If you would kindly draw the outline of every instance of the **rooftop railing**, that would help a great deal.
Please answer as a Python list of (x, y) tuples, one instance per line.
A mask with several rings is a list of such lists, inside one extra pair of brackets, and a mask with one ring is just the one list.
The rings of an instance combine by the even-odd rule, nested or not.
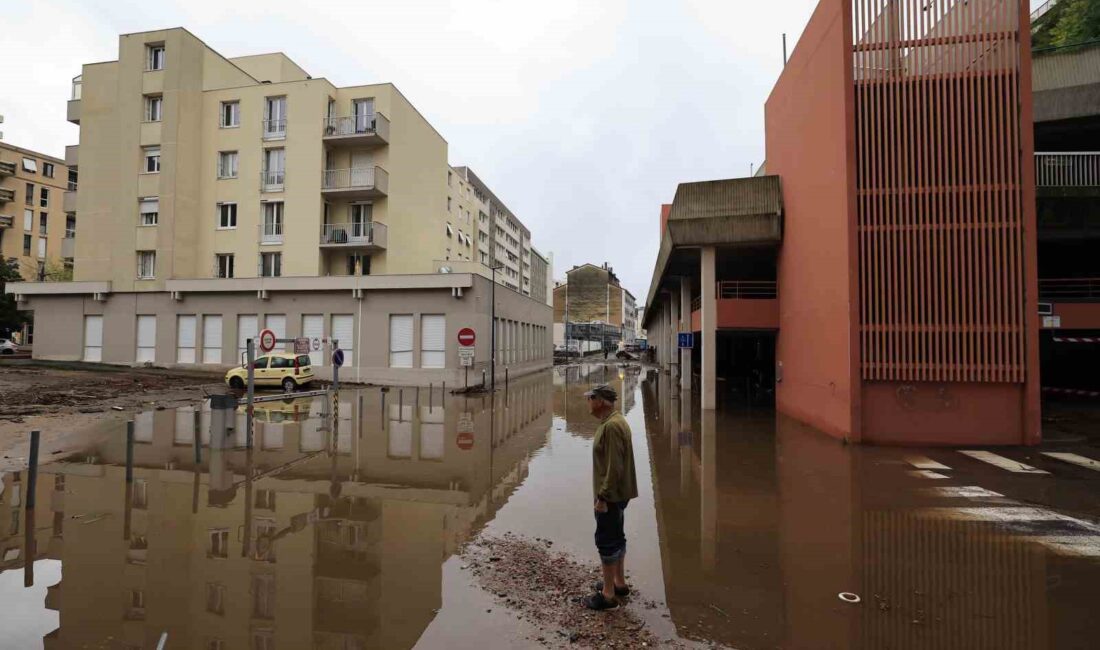
[(1036, 187), (1100, 187), (1100, 152), (1035, 152), (1036, 172)]

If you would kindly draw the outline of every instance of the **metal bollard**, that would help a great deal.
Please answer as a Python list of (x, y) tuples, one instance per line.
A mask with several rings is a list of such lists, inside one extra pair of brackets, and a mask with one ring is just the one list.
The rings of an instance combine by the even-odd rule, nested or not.
[(126, 424), (126, 457), (125, 480), (128, 484), (133, 483), (133, 456), (134, 434), (134, 420), (129, 420)]
[(32, 430), (31, 432), (29, 456), (28, 461), (28, 468), (27, 491), (25, 503), (28, 510), (35, 508), (36, 498), (36, 487), (39, 450), (40, 430)]

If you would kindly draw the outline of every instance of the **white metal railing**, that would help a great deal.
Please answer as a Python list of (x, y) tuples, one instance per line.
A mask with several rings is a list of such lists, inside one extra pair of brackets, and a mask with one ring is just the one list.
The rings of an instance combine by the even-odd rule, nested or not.
[(323, 189), (374, 188), (376, 183), (375, 172), (376, 166), (363, 167), (346, 169), (330, 169), (324, 171)]
[(82, 97), (82, 75), (78, 75), (72, 79), (71, 90), (71, 100), (80, 100)]
[(1039, 19), (1056, 4), (1059, 0), (1047, 0), (1034, 11), (1030, 15), (1030, 21), (1033, 22)]
[(1036, 187), (1100, 187), (1100, 152), (1035, 152)]
[(65, 231), (64, 238), (69, 239), (75, 238), (76, 230), (74, 229), (66, 229)]
[(371, 221), (359, 222), (322, 224), (321, 239), (322, 244), (338, 244), (357, 245), (373, 244), (384, 238), (386, 226), (380, 223)]
[(387, 135), (389, 122), (383, 114), (375, 112), (368, 114), (344, 116), (323, 117), (323, 136), (372, 135)]
[(264, 191), (279, 191), (283, 189), (285, 182), (285, 170), (265, 170), (261, 172), (261, 189)]
[(283, 242), (283, 223), (281, 222), (271, 222), (263, 223), (259, 226), (260, 232), (260, 242), (263, 244), (275, 244)]
[(265, 119), (263, 122), (263, 139), (275, 139), (284, 138), (286, 135), (287, 122), (286, 118), (281, 118), (277, 119)]
[(67, 191), (77, 191), (78, 187), (78, 183), (79, 182), (70, 180), (68, 181), (67, 182)]
[(0, 175), (13, 175), (17, 172), (15, 162), (6, 161), (0, 161)]

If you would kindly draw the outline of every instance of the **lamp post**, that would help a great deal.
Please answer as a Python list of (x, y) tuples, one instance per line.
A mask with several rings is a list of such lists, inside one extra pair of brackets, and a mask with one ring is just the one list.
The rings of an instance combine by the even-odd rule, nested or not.
[(499, 269), (503, 268), (503, 264), (494, 263), (491, 267), (491, 318), (490, 322), (491, 336), (491, 389), (495, 392), (495, 372), (497, 348), (496, 343), (496, 325), (495, 310), (496, 306), (495, 301), (495, 286), (496, 288), (495, 274)]

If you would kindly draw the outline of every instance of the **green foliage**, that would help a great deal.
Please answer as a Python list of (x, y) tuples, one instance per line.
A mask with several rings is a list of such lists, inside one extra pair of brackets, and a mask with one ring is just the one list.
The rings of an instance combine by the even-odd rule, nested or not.
[(73, 271), (72, 267), (56, 261), (50, 261), (45, 265), (44, 278), (45, 281), (73, 281)]
[(1081, 43), (1100, 38), (1100, 0), (1060, 0), (1032, 25), (1032, 48), (1063, 47)]
[(7, 334), (15, 330), (19, 330), (28, 319), (25, 314), (19, 312), (13, 295), (5, 293), (5, 287), (8, 282), (19, 282), (23, 280), (19, 272), (19, 263), (17, 259), (11, 258), (0, 262), (0, 333)]

